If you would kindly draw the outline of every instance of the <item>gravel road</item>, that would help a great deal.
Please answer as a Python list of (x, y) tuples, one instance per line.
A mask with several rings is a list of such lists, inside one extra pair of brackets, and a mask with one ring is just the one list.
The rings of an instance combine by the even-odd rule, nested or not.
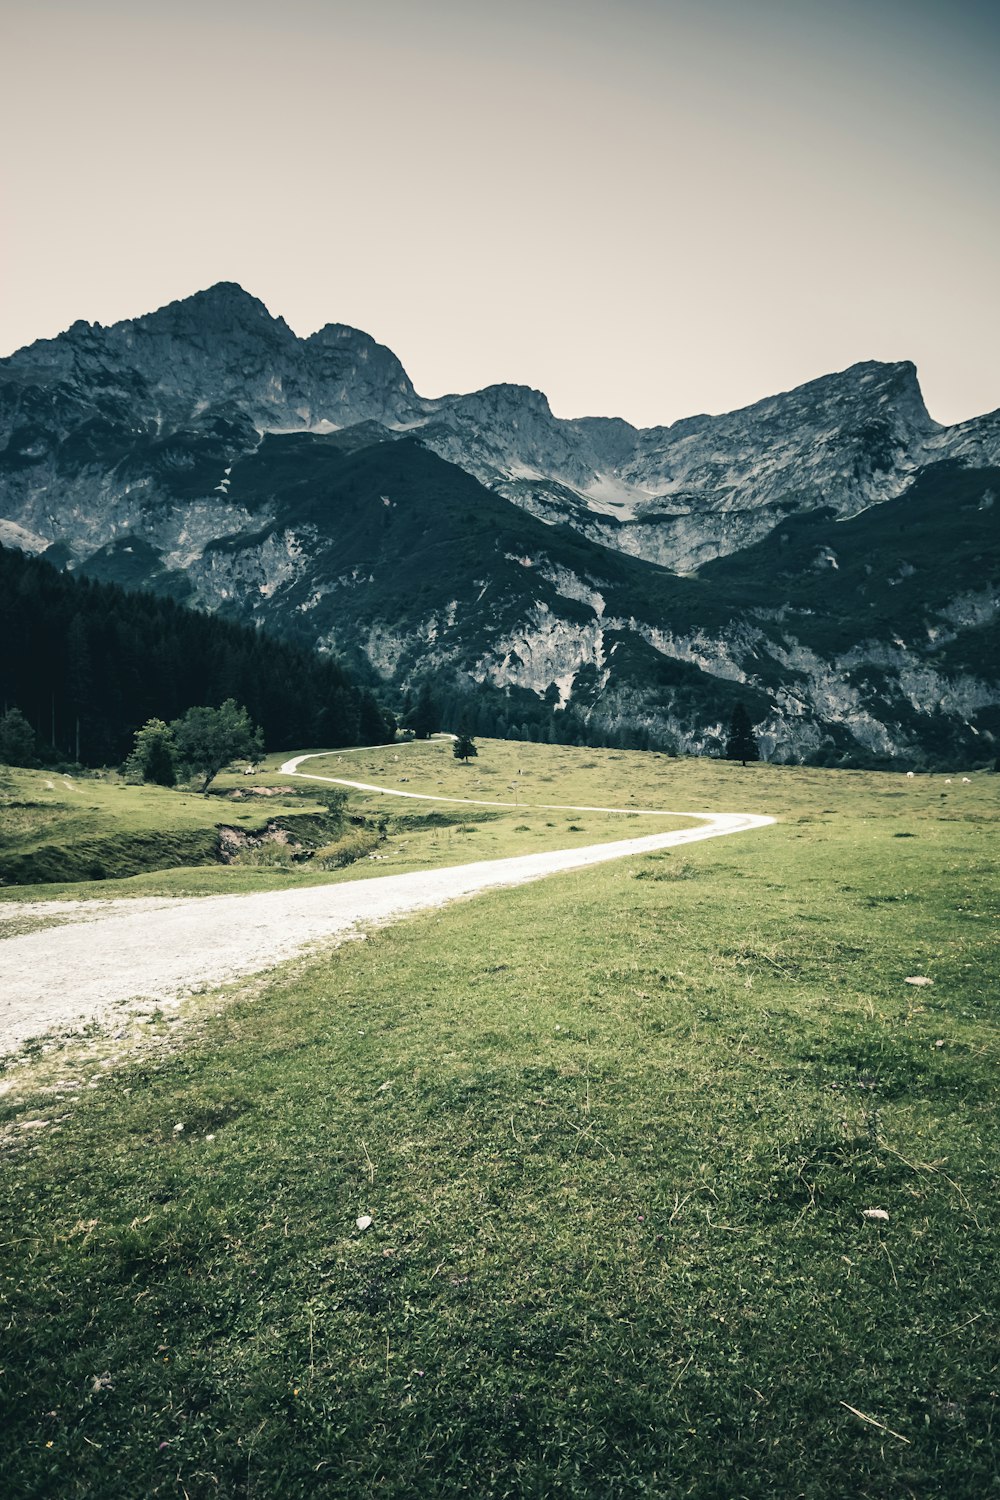
[[(155, 898), (105, 902), (0, 903), (0, 1054), (54, 1028), (67, 1029), (106, 1019), (124, 1002), (168, 1001), (273, 967), (351, 929), (385, 922), (485, 890), (530, 882), (556, 873), (764, 826), (775, 819), (747, 814), (689, 814), (703, 819), (702, 826), (601, 844), (346, 883), (253, 894), (185, 899)], [(3, 922), (29, 913), (58, 920), (59, 926), (3, 939)], [(287, 764), (296, 775), (301, 758)]]

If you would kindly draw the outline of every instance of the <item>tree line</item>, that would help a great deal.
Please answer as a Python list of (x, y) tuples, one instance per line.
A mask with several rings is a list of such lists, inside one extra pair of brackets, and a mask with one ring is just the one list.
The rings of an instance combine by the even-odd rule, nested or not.
[(335, 747), (390, 742), (396, 729), (393, 716), (333, 658), (160, 597), (62, 573), (43, 560), (0, 546), (0, 717), (16, 710), (30, 726), (39, 758), (95, 766), (121, 763), (131, 751), (136, 730), (151, 719), (177, 720), (196, 705), (218, 706), (231, 699), (244, 707), (272, 751), (314, 745)]
[[(476, 736), (583, 747), (626, 749), (676, 754), (676, 747), (670, 739), (650, 732), (645, 726), (624, 724), (614, 729), (589, 720), (572, 706), (556, 711), (551, 704), (520, 691), (516, 701), (488, 685), (480, 685), (475, 695), (459, 686), (435, 686), (425, 677), (414, 690), (403, 695), (400, 724), (421, 739), (440, 730), (458, 731), (460, 738)], [(727, 739), (717, 742), (714, 755), (746, 764), (760, 759), (760, 752), (749, 713), (742, 702), (737, 702), (732, 711)]]
[[(196, 706), (218, 707), (230, 700), (243, 707), (271, 750), (384, 743), (394, 738), (395, 716), (339, 661), (309, 648), (156, 596), (61, 572), (46, 562), (0, 545), (0, 760), (40, 759), (94, 766), (122, 763), (132, 750), (136, 731), (153, 719), (172, 724)], [(524, 690), (504, 691), (484, 683), (472, 694), (465, 683), (423, 677), (397, 703), (402, 724), (421, 736), (443, 728), (480, 736), (585, 746), (673, 751), (675, 747), (640, 725), (605, 726), (571, 706), (562, 710)], [(748, 723), (736, 721), (722, 753), (742, 759)]]

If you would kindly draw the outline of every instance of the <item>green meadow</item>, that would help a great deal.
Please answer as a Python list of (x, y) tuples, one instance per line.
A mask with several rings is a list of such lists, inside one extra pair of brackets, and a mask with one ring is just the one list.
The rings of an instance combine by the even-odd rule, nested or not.
[[(665, 755), (639, 756), (484, 740), (480, 758), (459, 765), (447, 739), (355, 753), (331, 752), (301, 768), (311, 776), (365, 780), (406, 791), (489, 804), (431, 803), (352, 792), (347, 809), (338, 806), (345, 793), (328, 782), (281, 775), (286, 755), (270, 755), (251, 779), (240, 766), (216, 778), (209, 795), (128, 784), (113, 774), (74, 776), (0, 767), (0, 899), (8, 901), (205, 895), (310, 885), (605, 841), (690, 825), (688, 818), (634, 816), (630, 807), (659, 808), (670, 787), (662, 775), (673, 763)], [(221, 865), (217, 852), (219, 826), (260, 834), (269, 823), (279, 822), (294, 838), (319, 851), (361, 829), (369, 836), (343, 864), (312, 858), (299, 862), (275, 849)], [(606, 805), (623, 811), (582, 815), (532, 805), (549, 801)], [(642, 782), (630, 783), (628, 766), (646, 761)]]
[[(369, 876), (682, 826), (687, 820), (567, 810), (582, 807), (770, 812), (778, 824), (466, 900), (354, 940), (126, 1031), (37, 1045), (9, 1063), (1, 1088), (4, 1243), (0, 1274), (0, 1492), (14, 1496), (279, 1500), (324, 1496), (760, 1500), (1000, 1495), (994, 1416), (998, 1400), (997, 850), (1000, 776), (905, 776), (675, 760), (656, 755), (480, 741), (478, 760), (461, 766), (443, 743), (323, 757), (302, 770), (494, 805), (427, 804), (353, 792), (346, 812), (380, 834), (374, 853), (334, 871), (177, 865), (123, 879), (10, 887), (5, 896), (172, 894)], [(257, 775), (305, 817), (322, 813), (322, 784), (281, 778), (276, 758)], [(259, 815), (234, 772), (203, 805), (210, 824)]]
[[(305, 796), (292, 786), (284, 795), (264, 799), (207, 797), (152, 785), (130, 785), (111, 772), (73, 775), (3, 766), (0, 770), (0, 899), (45, 899), (53, 896), (126, 895), (141, 892), (133, 877), (209, 865), (224, 878), (227, 869), (217, 865), (218, 825), (224, 824), (247, 833), (276, 819), (305, 836), (322, 839), (326, 826), (339, 827), (339, 817), (314, 796)], [(161, 887), (164, 894), (173, 894), (168, 882)], [(183, 876), (171, 876), (181, 890)]]

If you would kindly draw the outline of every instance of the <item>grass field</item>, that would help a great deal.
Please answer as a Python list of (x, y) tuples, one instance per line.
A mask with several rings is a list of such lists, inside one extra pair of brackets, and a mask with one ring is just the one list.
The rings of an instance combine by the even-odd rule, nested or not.
[(240, 801), (147, 785), (130, 785), (114, 774), (71, 775), (0, 766), (0, 892), (3, 900), (25, 897), (19, 886), (30, 886), (29, 899), (52, 896), (64, 885), (72, 895), (89, 894), (80, 888), (89, 884), (94, 895), (128, 894), (130, 877), (168, 869), (213, 865), (217, 857), (218, 825), (223, 824), (245, 832), (262, 828), (270, 820), (279, 820), (305, 837), (322, 840), (325, 828), (337, 829), (341, 818), (304, 784), (287, 783), (282, 796), (261, 798), (240, 794)]
[[(668, 787), (658, 783), (657, 770), (673, 765), (666, 757), (648, 756), (641, 785), (651, 800), (643, 805), (621, 755), (602, 762), (583, 752), (496, 741), (483, 742), (481, 760), (460, 766), (448, 740), (356, 753), (331, 753), (302, 767), (306, 773), (370, 781), (437, 796), (482, 799), (497, 806), (434, 805), (367, 794), (353, 794), (348, 813), (387, 835), (370, 854), (342, 868), (320, 870), (315, 863), (218, 864), (215, 857), (219, 823), (250, 830), (276, 819), (321, 844), (324, 817), (333, 824), (323, 803), (336, 788), (278, 773), (287, 755), (270, 755), (251, 781), (239, 770), (218, 776), (209, 797), (150, 786), (129, 786), (117, 779), (73, 778), (5, 767), (0, 785), (0, 887), (4, 901), (204, 895), (311, 885), (602, 841), (685, 826), (688, 820), (615, 813), (577, 815), (527, 806), (549, 800), (658, 808)], [(617, 774), (601, 778), (601, 766)]]
[(429, 824), (434, 807), (358, 798), (367, 815), (388, 819), (385, 860), (364, 873), (543, 846), (546, 839), (622, 837), (622, 819), (538, 809), (538, 802), (753, 811), (780, 815), (778, 826), (481, 897), (371, 934), (195, 1012), (184, 1030), (102, 1068), (100, 1043), (50, 1051), (10, 1068), (5, 1089), (1, 1491), (20, 1497), (304, 1497), (313, 1495), (603, 1497), (977, 1497), (1000, 1493), (994, 1424), (998, 1393), (996, 845), (1000, 776), (953, 780), (675, 761), (638, 754), (484, 743), (471, 767), (435, 746), (329, 759), (330, 774), (375, 781), (395, 771), (405, 790), (506, 799), (519, 768), (516, 810)]

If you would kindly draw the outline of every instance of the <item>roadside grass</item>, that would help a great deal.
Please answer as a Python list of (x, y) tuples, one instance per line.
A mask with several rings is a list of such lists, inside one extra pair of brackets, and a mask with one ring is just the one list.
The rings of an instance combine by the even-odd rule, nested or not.
[[(525, 824), (525, 799), (552, 792), (553, 780), (515, 781), (520, 762), (533, 767), (547, 752), (554, 757), (547, 775), (570, 794), (593, 794), (599, 782), (587, 774), (573, 775), (578, 762), (592, 763), (593, 752), (488, 741), (481, 742), (482, 767), (473, 778), (455, 760), (448, 740), (360, 752), (333, 752), (305, 765), (305, 771), (406, 787), (408, 772), (416, 790), (452, 797), (475, 796), (499, 805), (486, 808), (428, 804), (358, 792), (350, 793), (347, 815), (364, 822), (368, 834), (323, 835), (324, 799), (337, 792), (334, 787), (276, 773), (288, 755), (269, 755), (251, 781), (241, 770), (220, 774), (209, 797), (158, 788), (11, 770), (9, 785), (0, 789), (0, 901), (232, 894), (356, 879), (604, 841), (687, 826), (687, 819), (643, 818), (624, 813), (588, 814), (585, 821), (569, 813), (532, 811), (532, 823)], [(219, 823), (252, 830), (275, 818), (298, 828), (317, 845), (325, 857), (295, 864), (275, 849), (228, 866), (213, 862)], [(640, 754), (630, 758), (652, 798), (662, 791)], [(613, 784), (624, 808), (640, 804), (621, 773)], [(54, 879), (41, 883), (44, 857), (50, 860)], [(30, 883), (17, 884), (18, 871), (30, 872)], [(92, 865), (104, 872), (96, 879), (86, 879)], [(347, 863), (329, 846), (340, 841)], [(54, 877), (69, 868), (80, 878)], [(191, 849), (192, 863), (184, 863), (183, 848)]]
[(129, 785), (116, 776), (79, 776), (6, 767), (0, 768), (0, 900), (22, 887), (29, 887), (29, 899), (39, 899), (41, 886), (67, 886), (75, 897), (90, 894), (108, 895), (111, 884), (171, 865), (184, 868), (215, 861), (220, 823), (248, 831), (261, 828), (269, 819), (281, 818), (317, 837), (339, 825), (339, 816), (332, 819), (320, 793), (290, 784), (278, 797), (235, 801), (147, 785)]
[[(249, 892), (353, 880), (623, 838), (688, 826), (688, 819), (625, 812), (580, 814), (566, 809), (584, 806), (699, 811), (752, 811), (822, 823), (849, 816), (903, 823), (912, 813), (936, 813), (933, 822), (964, 817), (993, 784), (990, 775), (977, 772), (968, 785), (941, 775), (914, 778), (885, 773), (840, 772), (832, 783), (824, 770), (766, 765), (743, 767), (718, 761), (673, 759), (662, 754), (479, 740), (479, 757), (466, 765), (455, 760), (449, 741), (435, 740), (354, 752), (329, 752), (302, 765), (303, 772), (377, 784), (432, 796), (481, 800), (494, 807), (431, 804), (351, 790), (346, 812), (386, 836), (350, 865), (321, 868), (323, 861), (216, 864), (208, 851), (202, 864), (155, 868), (123, 878), (77, 879), (0, 885), (0, 902), (166, 896), (182, 897)], [(14, 790), (0, 786), (0, 865), (31, 856), (38, 844), (56, 844), (80, 864), (92, 836), (106, 849), (137, 832), (144, 860), (155, 866), (165, 846), (172, 860), (174, 838), (192, 837), (211, 850), (217, 823), (257, 829), (270, 818), (297, 819), (319, 840), (308, 820), (323, 817), (329, 785), (281, 775), (278, 769), (289, 757), (281, 753), (268, 756), (251, 782), (241, 771), (220, 774), (210, 797), (87, 779), (76, 781), (43, 773), (12, 771)], [(38, 802), (26, 815), (48, 824), (19, 826), (14, 803)], [(78, 807), (94, 794), (86, 817)]]
[[(784, 813), (781, 825), (490, 894), (394, 925), (248, 986), (110, 1068), (91, 1050), (50, 1051), (11, 1070), (4, 1103), (3, 1446), (0, 1487), (22, 1497), (322, 1496), (655, 1497), (982, 1497), (1000, 1490), (994, 1422), (998, 1394), (996, 841), (1000, 779), (977, 775), (968, 786), (849, 773), (647, 762), (678, 794), (658, 803)], [(576, 801), (607, 753), (586, 750), (552, 781), (553, 801)]]

